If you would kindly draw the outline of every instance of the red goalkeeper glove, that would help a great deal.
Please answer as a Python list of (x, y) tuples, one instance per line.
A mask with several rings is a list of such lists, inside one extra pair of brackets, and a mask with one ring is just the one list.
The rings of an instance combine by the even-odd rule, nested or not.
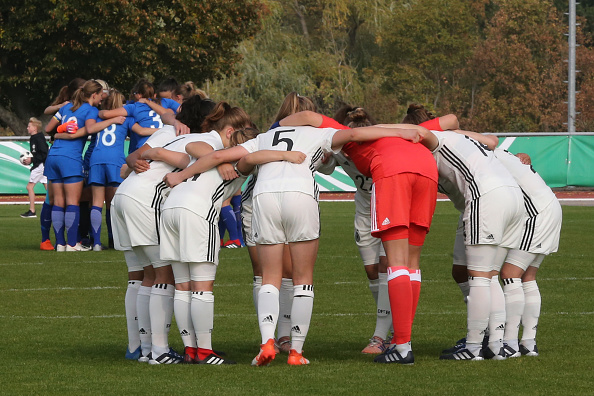
[(59, 133), (63, 133), (65, 132), (73, 134), (74, 133), (78, 130), (78, 126), (76, 121), (73, 120), (65, 123), (58, 126), (57, 131)]

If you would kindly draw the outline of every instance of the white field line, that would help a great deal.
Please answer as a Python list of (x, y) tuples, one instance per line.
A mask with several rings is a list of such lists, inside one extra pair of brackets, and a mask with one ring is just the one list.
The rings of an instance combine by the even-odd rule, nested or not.
[[(125, 315), (119, 314), (115, 314), (111, 315), (91, 315), (87, 316), (81, 315), (73, 315), (69, 316), (65, 315), (58, 315), (54, 316), (40, 315), (25, 316), (21, 315), (0, 315), (0, 319), (23, 319), (27, 320), (34, 319), (46, 319), (50, 320), (71, 319), (118, 319), (125, 318)], [(375, 316), (375, 313), (370, 312), (368, 313), (314, 313), (313, 316), (322, 317), (350, 317)], [(542, 312), (540, 316), (582, 316), (593, 315), (594, 312)], [(418, 312), (417, 315), (441, 316), (458, 315), (464, 315), (467, 311), (461, 310), (459, 311)], [(242, 318), (256, 317), (254, 313), (246, 313), (244, 314), (216, 314), (213, 316), (220, 318), (233, 318), (237, 317)]]
[[(36, 288), (22, 288), (0, 289), (0, 292), (20, 292), (43, 291), (74, 291), (81, 290), (79, 291), (94, 290), (111, 290), (126, 289), (126, 286), (95, 286), (93, 287), (58, 287)], [(538, 282), (559, 281), (590, 281), (594, 280), (594, 277), (586, 277), (582, 278), (574, 277), (565, 277), (563, 278), (542, 278), (538, 279)], [(215, 287), (219, 288), (236, 287), (249, 287), (251, 283), (231, 283), (229, 284), (215, 284)], [(337, 281), (339, 282), (326, 283), (320, 282), (317, 284), (344, 285), (355, 285), (364, 284), (364, 282), (352, 281), (343, 281), (345, 282)], [(422, 280), (426, 283), (453, 283), (453, 280)]]

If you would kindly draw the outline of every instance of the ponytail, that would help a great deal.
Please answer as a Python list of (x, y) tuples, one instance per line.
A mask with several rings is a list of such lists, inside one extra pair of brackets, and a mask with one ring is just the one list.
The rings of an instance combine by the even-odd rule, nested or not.
[(219, 102), (206, 118), (202, 124), (202, 131), (207, 132), (214, 130), (221, 132), (225, 126), (229, 125), (234, 129), (239, 129), (243, 128), (247, 125), (251, 125), (251, 121), (249, 115), (242, 109), (238, 107), (232, 107), (226, 102)]
[(436, 118), (432, 113), (425, 109), (423, 105), (415, 104), (414, 103), (409, 105), (406, 116), (404, 117), (402, 122), (408, 124), (413, 124), (418, 125), (424, 122)]
[(254, 126), (235, 130), (232, 134), (229, 139), (229, 143), (231, 147), (236, 146), (243, 143), (247, 141), (256, 138), (259, 133), (258, 129)]

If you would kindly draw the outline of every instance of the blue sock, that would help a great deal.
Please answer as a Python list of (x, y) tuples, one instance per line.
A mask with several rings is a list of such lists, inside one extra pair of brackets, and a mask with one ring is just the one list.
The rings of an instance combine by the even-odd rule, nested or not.
[(222, 214), (222, 212), (218, 222), (220, 239), (223, 240), (226, 232), (226, 228), (225, 224), (223, 220)]
[(231, 199), (231, 203), (236, 219), (237, 226), (237, 230), (239, 237), (240, 242), (242, 246), (246, 246), (245, 245), (243, 238), (241, 214), (241, 195), (236, 195)]
[(65, 214), (64, 208), (54, 205), (52, 208), (51, 216), (51, 220), (53, 225), (54, 231), (56, 238), (56, 245), (64, 245), (66, 244), (64, 236), (64, 232)]
[(113, 240), (113, 236), (111, 220), (110, 213), (110, 209), (106, 208), (106, 213), (105, 218), (107, 230), (108, 238), (109, 241)]
[(78, 236), (78, 232), (80, 216), (80, 211), (79, 206), (73, 205), (67, 205), (65, 213), (64, 220), (68, 244), (72, 247), (76, 245), (79, 240)]
[(40, 221), (42, 241), (43, 242), (50, 239), (50, 231), (52, 223), (52, 206), (45, 202), (44, 202), (41, 210), (40, 217)]
[(92, 206), (90, 213), (91, 233), (93, 240), (94, 245), (100, 244), (101, 227), (102, 219), (102, 207)]
[(229, 234), (229, 240), (239, 240), (239, 236), (237, 230), (237, 222), (233, 210), (231, 206), (226, 206), (221, 209), (221, 217)]

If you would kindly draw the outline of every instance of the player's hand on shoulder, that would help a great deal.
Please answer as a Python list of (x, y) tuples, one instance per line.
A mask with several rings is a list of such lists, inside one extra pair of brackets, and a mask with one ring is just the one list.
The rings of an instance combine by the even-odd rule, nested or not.
[(286, 161), (293, 163), (300, 164), (306, 159), (306, 155), (304, 153), (297, 151), (288, 151), (284, 153), (285, 158), (285, 162)]
[(150, 169), (150, 164), (144, 159), (137, 159), (133, 167), (134, 172), (139, 173), (145, 172), (146, 171)]
[(177, 173), (172, 172), (167, 174), (163, 177), (163, 181), (168, 187), (172, 188), (184, 181), (184, 179)]
[(178, 120), (176, 120), (174, 124), (174, 127), (176, 131), (176, 136), (187, 134), (191, 133), (190, 132), (190, 130), (188, 126)]
[(125, 116), (119, 116), (112, 119), (115, 121), (113, 122), (120, 125), (123, 124), (125, 122), (126, 118)]
[(234, 166), (229, 163), (224, 163), (217, 166), (217, 169), (220, 175), (223, 180), (232, 180), (238, 177), (238, 175), (234, 167)]

